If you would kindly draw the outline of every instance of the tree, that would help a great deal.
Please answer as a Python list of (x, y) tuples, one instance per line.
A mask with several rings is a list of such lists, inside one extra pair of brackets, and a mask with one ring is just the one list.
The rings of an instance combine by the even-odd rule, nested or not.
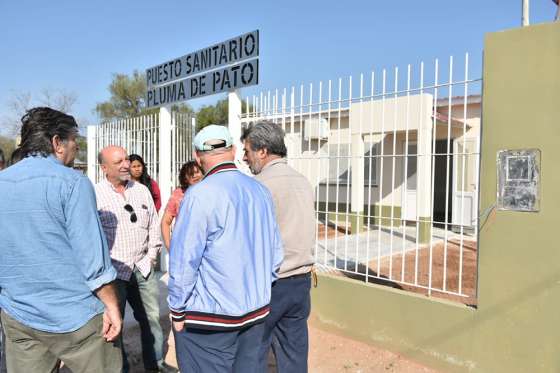
[(201, 129), (208, 125), (213, 124), (217, 124), (226, 125), (228, 122), (228, 99), (226, 98), (218, 101), (215, 105), (210, 105), (204, 106), (200, 108), (196, 115), (197, 121), (197, 132)]
[(14, 138), (19, 134), (21, 126), (21, 117), (31, 108), (37, 106), (47, 106), (65, 113), (69, 113), (72, 109), (77, 100), (77, 94), (63, 90), (45, 88), (38, 94), (36, 100), (30, 92), (21, 92), (13, 91), (12, 97), (8, 100), (7, 105), (8, 110), (6, 115), (0, 119), (0, 126), (9, 137)]
[[(111, 95), (110, 100), (96, 104), (95, 110), (102, 121), (109, 121), (118, 119), (122, 119), (139, 115), (157, 112), (160, 109), (154, 108), (146, 108), (146, 104), (145, 99), (147, 88), (144, 75), (135, 70), (131, 76), (124, 74), (114, 74), (113, 79), (108, 88)], [(172, 110), (184, 113), (193, 113), (194, 111), (186, 104), (172, 105)]]
[[(220, 100), (214, 105), (209, 105), (201, 107), (196, 114), (197, 122), (197, 132), (201, 129), (208, 125), (212, 124), (227, 125), (229, 120), (229, 102), (227, 98)], [(247, 107), (246, 103), (242, 100), (242, 113), (245, 113), (247, 111), (246, 107)], [(249, 105), (250, 112), (252, 109), (252, 105)]]
[(79, 150), (76, 156), (76, 158), (80, 160), (80, 161), (87, 162), (87, 147), (88, 143), (86, 137), (81, 135), (76, 138), (76, 140)]
[(13, 151), (15, 148), (15, 140), (12, 138), (7, 137), (3, 136), (0, 136), (0, 149), (4, 152), (4, 156), (6, 160), (9, 160)]

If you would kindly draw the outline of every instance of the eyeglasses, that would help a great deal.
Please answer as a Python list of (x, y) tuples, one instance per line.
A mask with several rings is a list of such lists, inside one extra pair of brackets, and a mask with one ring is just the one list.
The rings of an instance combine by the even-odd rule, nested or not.
[(135, 213), (133, 208), (130, 204), (126, 204), (124, 207), (125, 210), (131, 214), (130, 216), (130, 220), (133, 224), (134, 223), (137, 221), (137, 217), (136, 213)]

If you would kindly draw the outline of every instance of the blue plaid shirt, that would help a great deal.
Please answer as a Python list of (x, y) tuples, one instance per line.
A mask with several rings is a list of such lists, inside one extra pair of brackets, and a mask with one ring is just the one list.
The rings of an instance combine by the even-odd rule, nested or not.
[(95, 196), (92, 184), (84, 175), (63, 165), (54, 156), (44, 157), (27, 157), (0, 173), (0, 308), (20, 323), (37, 330), (56, 333), (70, 332), (78, 329), (104, 310), (102, 302), (94, 295), (93, 291), (116, 278), (116, 272), (112, 266), (106, 241), (97, 213)]

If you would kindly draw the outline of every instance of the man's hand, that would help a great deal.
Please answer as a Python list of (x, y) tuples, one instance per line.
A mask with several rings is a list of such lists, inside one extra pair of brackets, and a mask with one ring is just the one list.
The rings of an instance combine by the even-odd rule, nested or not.
[(184, 321), (173, 321), (173, 327), (176, 332), (180, 332), (183, 331), (184, 327)]
[(117, 339), (122, 329), (122, 319), (120, 311), (116, 289), (114, 283), (110, 283), (102, 286), (95, 291), (96, 296), (105, 304), (105, 311), (103, 315), (103, 336), (109, 343)]
[(119, 309), (115, 307), (107, 308), (107, 306), (103, 315), (103, 336), (107, 342), (112, 342), (116, 340), (120, 334), (122, 329), (122, 318)]

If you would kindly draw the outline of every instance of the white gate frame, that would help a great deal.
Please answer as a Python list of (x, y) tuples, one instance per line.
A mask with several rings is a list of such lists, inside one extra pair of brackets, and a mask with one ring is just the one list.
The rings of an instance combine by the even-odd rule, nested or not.
[[(135, 117), (108, 123), (109, 130), (100, 129), (98, 125), (90, 125), (87, 129), (87, 135), (88, 147), (87, 151), (88, 177), (94, 185), (100, 179), (98, 165), (98, 152), (102, 146), (111, 144), (124, 146), (129, 151), (133, 151), (129, 147), (135, 140), (125, 137), (143, 132), (147, 128), (152, 131), (157, 122), (157, 132), (150, 135), (145, 139), (141, 139), (152, 149), (151, 157), (155, 158), (150, 173), (157, 182), (160, 188), (161, 198), (163, 207), (167, 203), (175, 186), (180, 165), (192, 158), (191, 146), (196, 124), (196, 120), (193, 116), (186, 125), (182, 120), (186, 114), (172, 113), (170, 107), (161, 107), (159, 111), (159, 117), (157, 121), (151, 119), (155, 116), (151, 114), (144, 117)], [(168, 258), (167, 251), (164, 247), (161, 254), (162, 271), (166, 271), (168, 267)], [(160, 216), (163, 216), (164, 209), (160, 209)], [(142, 155), (147, 162), (151, 161)], [(157, 174), (152, 174), (157, 168)], [(98, 139), (100, 135), (104, 139)], [(108, 140), (105, 136), (109, 136)]]

